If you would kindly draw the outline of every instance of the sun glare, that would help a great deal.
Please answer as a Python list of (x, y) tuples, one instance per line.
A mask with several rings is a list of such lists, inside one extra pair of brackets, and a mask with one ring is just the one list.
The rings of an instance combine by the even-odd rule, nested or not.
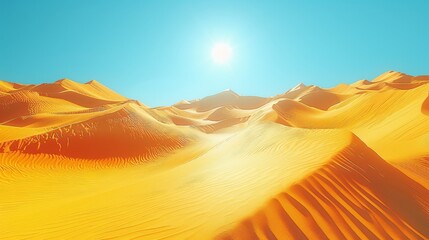
[(229, 63), (232, 57), (232, 50), (231, 46), (227, 43), (223, 42), (217, 42), (213, 47), (211, 53), (212, 60), (217, 64), (225, 64)]

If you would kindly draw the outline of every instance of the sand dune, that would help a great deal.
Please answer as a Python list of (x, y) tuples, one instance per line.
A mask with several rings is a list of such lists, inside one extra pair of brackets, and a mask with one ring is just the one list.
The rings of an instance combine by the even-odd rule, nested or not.
[[(51, 84), (29, 85), (17, 85), (3, 83), (3, 90), (6, 95), (0, 98), (0, 108), (3, 114), (0, 120), (3, 120), (3, 126), (12, 133), (0, 143), (0, 153), (16, 152), (38, 154), (53, 154), (70, 157), (94, 159), (112, 157), (139, 157), (143, 159), (152, 158), (162, 153), (182, 147), (196, 138), (189, 129), (186, 133), (180, 129), (164, 124), (155, 118), (156, 114), (148, 113), (149, 109), (137, 102), (121, 96), (96, 81), (81, 84), (68, 79), (62, 79)], [(16, 132), (24, 132), (23, 128), (28, 128), (27, 134), (23, 136)], [(41, 131), (32, 130), (37, 129)]]
[(94, 80), (84, 84), (81, 84), (68, 79), (61, 79), (52, 84), (42, 84), (34, 86), (29, 90), (37, 92), (42, 95), (51, 97), (56, 98), (61, 98), (67, 100), (71, 102), (76, 102), (80, 105), (93, 107), (94, 106), (120, 101), (127, 100), (124, 97), (109, 89), (103, 85)]
[(84, 84), (65, 79), (46, 84), (29, 85), (0, 81), (0, 230), (0, 239), (429, 239), (429, 83), (429, 76), (412, 76), (390, 70), (373, 80), (361, 80), (349, 85), (341, 84), (329, 89), (300, 84), (288, 91), (269, 98), (242, 96), (230, 90), (196, 100), (185, 100), (168, 107), (149, 108), (139, 102), (122, 96), (94, 80)]
[(92, 159), (110, 157), (132, 157), (139, 156), (156, 155), (162, 152), (181, 147), (188, 143), (192, 139), (190, 136), (184, 137), (179, 131), (168, 126), (163, 125), (153, 119), (138, 108), (135, 104), (125, 103), (109, 110), (102, 114), (97, 114), (93, 117), (85, 121), (70, 124), (45, 133), (17, 140), (7, 141), (0, 144), (0, 152), (8, 152), (37, 153), (54, 154), (73, 157), (82, 157)]
[(342, 150), (328, 163), (298, 183), (293, 185), (267, 202), (263, 208), (247, 219), (240, 222), (234, 229), (220, 235), (219, 239), (365, 239), (423, 239), (429, 235), (429, 229), (426, 225), (429, 221), (429, 198), (428, 200), (429, 190), (415, 182), (403, 173), (387, 163), (358, 139), (354, 137), (349, 146)]

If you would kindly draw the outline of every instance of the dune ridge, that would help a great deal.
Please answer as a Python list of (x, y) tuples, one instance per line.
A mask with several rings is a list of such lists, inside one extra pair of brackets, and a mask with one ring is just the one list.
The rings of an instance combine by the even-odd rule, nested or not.
[(95, 80), (82, 84), (69, 79), (36, 85), (0, 81), (0, 216), (0, 239), (373, 239), (429, 239), (429, 106), (429, 76), (413, 76), (393, 71), (389, 71), (372, 80), (363, 80), (326, 89), (317, 86), (300, 84), (290, 90), (272, 97), (242, 96), (230, 89), (201, 99), (181, 101), (171, 106), (150, 108), (139, 102), (122, 96)]

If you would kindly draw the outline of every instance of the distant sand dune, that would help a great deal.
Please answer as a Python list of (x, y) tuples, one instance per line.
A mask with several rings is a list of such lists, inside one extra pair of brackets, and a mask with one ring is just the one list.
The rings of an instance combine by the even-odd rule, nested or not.
[(231, 90), (227, 90), (222, 92), (215, 95), (209, 96), (202, 99), (187, 103), (183, 104), (184, 103), (176, 104), (175, 107), (182, 109), (188, 109), (192, 108), (198, 112), (202, 112), (210, 110), (216, 108), (226, 106), (230, 106), (241, 109), (253, 109), (262, 106), (270, 100), (263, 98), (259, 97), (247, 96), (241, 96)]

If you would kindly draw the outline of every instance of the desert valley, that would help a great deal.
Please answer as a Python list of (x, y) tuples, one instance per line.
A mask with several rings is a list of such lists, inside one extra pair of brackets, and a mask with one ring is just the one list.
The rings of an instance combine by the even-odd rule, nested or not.
[(51, 83), (31, 85), (0, 81), (0, 239), (429, 239), (429, 76), (412, 76), (390, 70), (372, 80), (361, 80), (349, 85), (344, 84), (328, 89), (301, 84), (288, 91), (272, 97), (241, 96), (230, 89), (201, 99), (179, 102), (171, 106), (150, 108), (140, 102), (121, 95), (94, 80), (84, 84), (65, 79)]

